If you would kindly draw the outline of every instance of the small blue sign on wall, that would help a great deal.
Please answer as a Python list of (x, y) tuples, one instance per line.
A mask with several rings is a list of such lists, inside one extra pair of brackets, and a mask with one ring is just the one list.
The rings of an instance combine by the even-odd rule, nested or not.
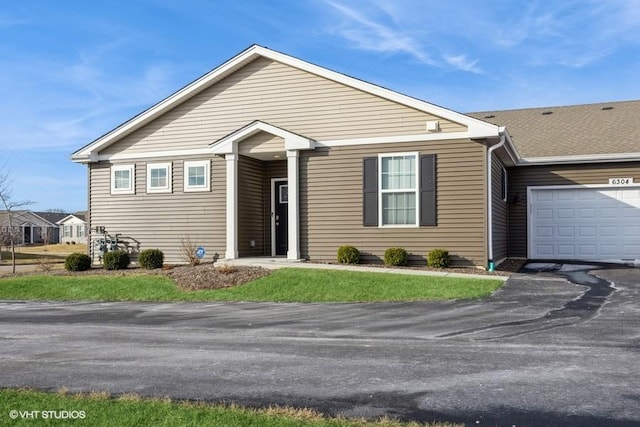
[(198, 247), (195, 252), (196, 257), (200, 259), (201, 259), (205, 256), (206, 252), (204, 247)]

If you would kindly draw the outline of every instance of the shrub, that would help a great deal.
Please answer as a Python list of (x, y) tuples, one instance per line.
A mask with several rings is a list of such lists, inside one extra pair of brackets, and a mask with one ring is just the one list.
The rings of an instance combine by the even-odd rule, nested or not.
[(158, 249), (146, 249), (141, 252), (138, 259), (140, 267), (147, 269), (154, 269), (163, 267), (164, 255), (162, 251)]
[(81, 253), (72, 253), (65, 258), (64, 268), (68, 271), (84, 271), (88, 270), (91, 266), (91, 259), (88, 255)]
[(449, 252), (443, 249), (432, 249), (427, 255), (427, 265), (431, 267), (440, 268), (445, 268), (449, 267), (450, 263)]
[(348, 245), (344, 245), (339, 247), (337, 253), (337, 259), (338, 263), (345, 264), (358, 264), (359, 262), (360, 252), (356, 247)]
[(105, 269), (109, 270), (126, 269), (130, 262), (130, 258), (128, 253), (122, 250), (118, 250), (105, 253), (103, 257), (103, 265)]
[(408, 254), (404, 248), (397, 247), (393, 247), (387, 249), (384, 254), (384, 264), (387, 266), (406, 266), (408, 262)]

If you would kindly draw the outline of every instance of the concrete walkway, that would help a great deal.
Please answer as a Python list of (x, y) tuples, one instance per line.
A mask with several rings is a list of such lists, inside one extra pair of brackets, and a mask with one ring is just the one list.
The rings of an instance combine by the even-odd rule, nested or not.
[(215, 264), (222, 265), (253, 266), (257, 266), (268, 269), (275, 269), (288, 267), (295, 268), (327, 269), (332, 270), (354, 271), (378, 273), (387, 273), (413, 275), (432, 276), (460, 278), (468, 278), (506, 281), (508, 276), (481, 274), (460, 273), (447, 271), (434, 271), (418, 269), (402, 268), (388, 268), (380, 266), (354, 265), (317, 263), (301, 261), (293, 261), (278, 257), (248, 257), (231, 260), (220, 260)]

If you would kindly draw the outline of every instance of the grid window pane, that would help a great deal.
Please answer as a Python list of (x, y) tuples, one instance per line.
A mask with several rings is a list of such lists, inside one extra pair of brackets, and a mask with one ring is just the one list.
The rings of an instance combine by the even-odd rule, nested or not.
[(114, 183), (114, 189), (130, 189), (130, 170), (115, 170), (114, 173), (115, 182)]
[(381, 167), (382, 189), (388, 189), (392, 190), (399, 189), (415, 189), (416, 181), (415, 160), (415, 156), (411, 155), (407, 156), (399, 156), (383, 157)]
[(382, 193), (382, 221), (384, 225), (416, 224), (416, 196), (415, 192), (397, 192), (393, 193)]
[(167, 168), (157, 168), (155, 169), (151, 169), (150, 174), (151, 174), (150, 179), (150, 188), (167, 188)]
[(188, 186), (205, 186), (205, 166), (192, 166), (188, 168)]

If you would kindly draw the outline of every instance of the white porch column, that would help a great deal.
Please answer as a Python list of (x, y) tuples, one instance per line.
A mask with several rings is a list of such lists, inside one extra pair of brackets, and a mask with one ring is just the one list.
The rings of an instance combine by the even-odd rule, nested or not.
[(299, 237), (299, 152), (296, 150), (287, 150), (287, 169), (288, 191), (288, 244), (287, 259), (292, 260), (296, 260), (300, 259)]
[(238, 154), (225, 154), (226, 166), (226, 248), (225, 259), (234, 259), (238, 258), (238, 243), (237, 213), (238, 207), (237, 198), (238, 190), (237, 186), (238, 180)]

